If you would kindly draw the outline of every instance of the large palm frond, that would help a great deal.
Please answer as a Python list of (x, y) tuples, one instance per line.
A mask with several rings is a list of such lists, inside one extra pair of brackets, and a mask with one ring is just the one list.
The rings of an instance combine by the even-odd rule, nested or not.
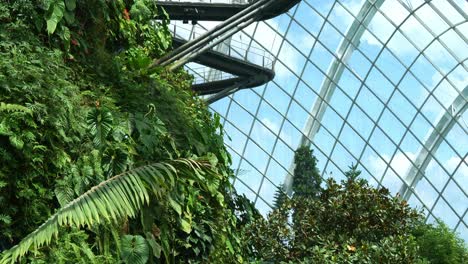
[(53, 236), (57, 236), (60, 226), (73, 225), (77, 227), (88, 226), (105, 221), (115, 221), (125, 216), (134, 217), (143, 204), (148, 204), (150, 199), (162, 198), (163, 194), (171, 189), (175, 184), (176, 177), (199, 178), (210, 173), (212, 176), (217, 173), (212, 169), (212, 164), (206, 161), (197, 161), (190, 159), (177, 159), (167, 162), (156, 163), (140, 167), (113, 177), (92, 188), (66, 205), (61, 208), (37, 229), (24, 238), (19, 244), (4, 252), (0, 264), (13, 263), (23, 256), (32, 249), (36, 249), (45, 244), (49, 244)]

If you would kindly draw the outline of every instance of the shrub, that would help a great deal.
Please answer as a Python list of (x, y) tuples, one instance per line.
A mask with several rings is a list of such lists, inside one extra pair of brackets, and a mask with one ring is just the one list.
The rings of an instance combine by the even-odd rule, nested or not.
[(246, 241), (250, 241), (250, 248), (253, 253), (253, 258), (277, 263), (281, 261), (295, 263), (299, 262), (308, 263), (413, 263), (422, 261), (418, 254), (417, 245), (411, 234), (413, 227), (420, 221), (421, 217), (419, 213), (397, 198), (391, 196), (386, 188), (374, 189), (364, 180), (351, 177), (339, 184), (331, 179), (327, 180), (327, 186), (317, 199), (296, 197), (288, 200), (279, 208), (270, 213), (266, 219), (259, 219), (245, 228)]
[(438, 222), (436, 225), (428, 224), (421, 224), (414, 229), (413, 234), (416, 238), (416, 241), (419, 247), (419, 254), (431, 263), (437, 264), (460, 263), (466, 263), (468, 260), (468, 249), (464, 241), (460, 238), (442, 222)]

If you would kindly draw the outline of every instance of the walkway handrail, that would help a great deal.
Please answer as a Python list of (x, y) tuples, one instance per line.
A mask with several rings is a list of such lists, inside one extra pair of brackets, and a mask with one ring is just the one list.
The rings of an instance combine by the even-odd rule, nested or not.
[[(218, 46), (222, 45), (226, 45), (228, 51), (224, 51), (215, 50), (228, 56), (239, 58), (269, 69), (273, 68), (274, 57), (271, 53), (265, 50), (250, 46), (243, 42), (231, 39), (228, 45), (222, 42), (212, 48), (214, 50)], [(197, 24), (197, 25), (192, 26), (192, 30), (185, 27), (186, 24), (183, 24), (179, 22), (172, 22), (170, 30), (173, 32), (174, 37), (178, 38), (182, 38), (188, 41), (195, 39), (203, 33), (199, 31), (207, 31), (205, 28)]]
[[(187, 55), (197, 49), (200, 49), (203, 45), (224, 34), (236, 27), (240, 23), (248, 21), (249, 23), (243, 27), (245, 27), (255, 21), (251, 18), (258, 14), (261, 9), (272, 0), (260, 0), (249, 6), (243, 10), (212, 29), (208, 31), (195, 41), (190, 41), (176, 49), (160, 59), (153, 62), (152, 67), (157, 65), (166, 66)], [(225, 38), (230, 37), (229, 33)], [(231, 35), (235, 33), (234, 31)]]
[[(188, 71), (194, 75), (194, 84), (198, 84), (205, 83), (209, 78), (209, 81), (215, 81), (224, 80), (232, 78), (235, 78), (236, 76), (230, 73), (227, 73), (220, 70), (214, 69), (205, 66), (201, 66), (199, 67), (188, 67)], [(215, 78), (213, 78), (209, 75), (213, 72), (211, 71), (216, 71), (215, 76), (218, 76)]]

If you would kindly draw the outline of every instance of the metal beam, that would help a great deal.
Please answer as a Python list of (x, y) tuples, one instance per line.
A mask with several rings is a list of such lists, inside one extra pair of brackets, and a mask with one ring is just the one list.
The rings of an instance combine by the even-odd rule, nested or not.
[[(269, 4), (269, 0), (260, 0), (249, 6), (240, 12), (221, 23), (216, 26), (203, 34), (196, 39), (189, 42), (179, 47), (158, 60), (154, 61), (151, 67), (158, 65), (165, 66), (170, 64), (189, 54), (197, 51), (197, 49), (206, 45), (215, 39), (223, 35), (237, 26), (241, 23), (246, 21), (250, 19), (253, 23), (252, 17), (258, 16), (258, 9), (263, 8)], [(224, 39), (230, 37), (227, 34)]]
[[(356, 47), (358, 47), (361, 38), (373, 18), (385, 0), (369, 0), (364, 2), (355, 20), (354, 20), (340, 44), (335, 57), (327, 72), (327, 76), (322, 83), (319, 95), (313, 107), (312, 108), (310, 117), (309, 117), (303, 130), (303, 135), (300, 142), (300, 146), (310, 146), (315, 136), (318, 132), (328, 104), (324, 102), (329, 102), (344, 71), (346, 62), (350, 58)], [(294, 161), (292, 161), (289, 171), (284, 183), (285, 190), (287, 194), (291, 195), (292, 193), (293, 172), (295, 167)]]
[(436, 153), (441, 143), (453, 127), (461, 115), (465, 112), (468, 107), (468, 86), (466, 86), (462, 92), (458, 95), (442, 117), (439, 120), (431, 133), (416, 157), (414, 165), (410, 167), (405, 177), (405, 181), (402, 185), (399, 192), (403, 200), (408, 200), (413, 192), (417, 184), (422, 178), (429, 164), (433, 157), (434, 153)]
[[(221, 2), (219, 1), (215, 2), (209, 1), (194, 0), (190, 1), (162, 1), (160, 0), (155, 2), (158, 7), (165, 10), (169, 16), (171, 20), (198, 21), (223, 21), (235, 15), (250, 5), (254, 4), (257, 1), (235, 1), (233, 0)], [(271, 19), (284, 13), (285, 13), (301, 1), (302, 0), (277, 0), (268, 8), (264, 10), (258, 18), (258, 21)], [(164, 18), (163, 12), (159, 12), (162, 14), (155, 18), (160, 19)]]

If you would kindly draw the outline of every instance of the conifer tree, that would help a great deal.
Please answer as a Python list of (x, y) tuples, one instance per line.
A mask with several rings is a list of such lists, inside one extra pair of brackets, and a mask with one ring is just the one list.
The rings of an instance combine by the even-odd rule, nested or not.
[(319, 171), (317, 167), (317, 159), (313, 154), (313, 150), (312, 150), (305, 146), (297, 148), (294, 158), (295, 165), (293, 182), (292, 186), (293, 192), (293, 197), (312, 198), (316, 198), (319, 194), (321, 190), (321, 186), (320, 185), (322, 181)]
[(282, 183), (281, 185), (277, 186), (277, 189), (274, 196), (274, 209), (277, 209), (281, 207), (284, 203), (288, 197), (285, 191), (284, 186)]
[(350, 167), (349, 165), (349, 170), (344, 173), (347, 180), (346, 179), (345, 187), (348, 187), (351, 183), (356, 181), (361, 173), (361, 171), (356, 168), (358, 168), (358, 164), (354, 165), (353, 163)]

